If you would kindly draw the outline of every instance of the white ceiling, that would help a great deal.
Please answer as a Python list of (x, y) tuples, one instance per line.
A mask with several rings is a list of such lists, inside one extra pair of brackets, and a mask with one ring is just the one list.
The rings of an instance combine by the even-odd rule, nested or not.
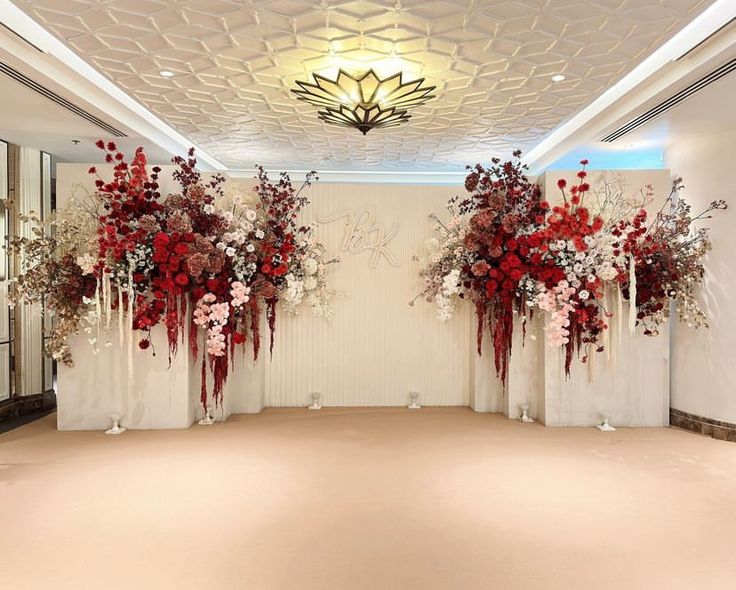
[[(254, 163), (295, 168), (449, 170), (519, 147), (528, 150), (547, 133), (602, 93), (709, 5), (713, 0), (528, 0), (509, 2), (474, 0), (398, 0), (394, 2), (263, 0), (15, 0), (16, 4), (70, 46), (78, 54), (181, 133), (191, 138), (231, 168), (248, 168)], [(438, 86), (437, 99), (420, 108), (410, 123), (398, 129), (374, 130), (364, 138), (358, 131), (327, 126), (317, 119), (315, 109), (289, 95), (295, 80), (340, 65), (360, 69), (368, 64), (382, 69), (399, 67)], [(176, 72), (175, 78), (163, 79), (157, 73), (164, 68)], [(556, 84), (549, 77), (560, 72), (568, 78)]]
[[(95, 141), (106, 134), (100, 128), (0, 72), (0, 140), (45, 151), (62, 161), (92, 162), (100, 160), (100, 152), (94, 145)], [(158, 163), (167, 163), (170, 157), (165, 151), (140, 137), (136, 136), (126, 129), (129, 137), (114, 140), (127, 152), (132, 152), (139, 144), (145, 144), (150, 161)], [(0, 60), (9, 62), (11, 57), (0, 51)]]
[(733, 104), (736, 97), (736, 74), (732, 73), (720, 79), (701, 90), (672, 109), (632, 132), (627, 134), (615, 143), (621, 144), (620, 149), (637, 149), (656, 148), (665, 149), (674, 142), (687, 141), (687, 138), (702, 135), (711, 136), (724, 133), (736, 138), (736, 110)]

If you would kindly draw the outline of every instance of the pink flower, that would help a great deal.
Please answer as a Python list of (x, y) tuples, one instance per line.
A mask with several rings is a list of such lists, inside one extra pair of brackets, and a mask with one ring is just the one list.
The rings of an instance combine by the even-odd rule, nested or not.
[(483, 260), (479, 260), (472, 265), (471, 270), (474, 276), (479, 277), (485, 276), (491, 268), (489, 264)]
[(232, 298), (232, 303), (233, 307), (239, 307), (249, 301), (249, 297), (250, 289), (243, 284), (242, 282), (238, 281), (234, 281), (231, 286), (230, 294)]

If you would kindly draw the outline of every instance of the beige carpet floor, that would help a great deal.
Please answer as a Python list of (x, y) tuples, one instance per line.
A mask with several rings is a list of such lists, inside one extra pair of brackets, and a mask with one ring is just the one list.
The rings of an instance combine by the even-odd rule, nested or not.
[(95, 432), (56, 432), (53, 415), (0, 436), (0, 586), (4, 589), (180, 589), (309, 590), (560, 589), (595, 588), (608, 590), (736, 588), (736, 445), (672, 429), (622, 429), (612, 434), (590, 429), (550, 429), (454, 408), (414, 411), (391, 409), (267, 410), (259, 415), (234, 417), (224, 424), (181, 431), (133, 432), (114, 438)]

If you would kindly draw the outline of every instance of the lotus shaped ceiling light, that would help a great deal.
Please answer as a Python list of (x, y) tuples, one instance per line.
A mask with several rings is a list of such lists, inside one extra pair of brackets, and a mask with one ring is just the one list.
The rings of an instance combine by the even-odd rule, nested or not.
[(398, 126), (410, 119), (409, 109), (420, 105), (433, 98), (432, 92), (436, 86), (422, 86), (424, 78), (403, 82), (403, 74), (399, 72), (382, 79), (372, 69), (359, 75), (354, 75), (340, 69), (336, 78), (333, 80), (319, 74), (313, 74), (314, 83), (301, 81), (295, 82), (300, 88), (292, 90), (299, 99), (322, 108), (318, 113), (320, 119), (331, 124), (358, 128), (364, 135), (373, 128)]

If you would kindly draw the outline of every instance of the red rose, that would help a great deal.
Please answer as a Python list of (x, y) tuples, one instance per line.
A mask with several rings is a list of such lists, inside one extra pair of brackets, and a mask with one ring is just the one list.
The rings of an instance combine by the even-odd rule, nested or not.
[(233, 340), (235, 344), (239, 344), (244, 343), (246, 339), (245, 335), (239, 332), (235, 332), (233, 335)]
[(175, 276), (175, 281), (178, 285), (183, 286), (187, 285), (189, 283), (189, 279), (187, 275), (184, 273), (180, 273)]
[(508, 254), (505, 258), (508, 263), (510, 267), (516, 267), (520, 266), (521, 262), (521, 261), (516, 255), (512, 254)]
[(589, 164), (589, 160), (587, 159), (582, 159), (581, 161), (580, 159), (580, 164), (584, 166)]
[(174, 252), (179, 255), (183, 255), (188, 253), (189, 249), (187, 245), (184, 243), (177, 243), (174, 249)]
[(558, 188), (562, 190), (563, 189), (566, 187), (566, 183), (567, 184), (565, 179), (559, 179), (557, 182), (557, 184)]
[(151, 343), (148, 339), (143, 339), (139, 341), (138, 345), (140, 349), (145, 350), (149, 348)]
[(170, 240), (169, 236), (163, 232), (159, 232), (154, 236), (153, 243), (154, 248), (160, 249), (163, 248), (169, 244)]

